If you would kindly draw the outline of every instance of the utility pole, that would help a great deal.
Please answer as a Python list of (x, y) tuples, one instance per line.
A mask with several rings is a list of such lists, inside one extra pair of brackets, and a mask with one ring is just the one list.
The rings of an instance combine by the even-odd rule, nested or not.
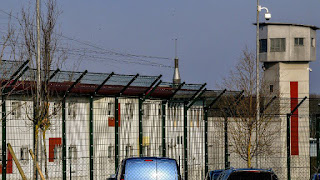
[[(259, 4), (259, 0), (257, 0), (257, 14), (256, 21), (257, 19), (256, 32), (256, 145), (258, 150), (258, 127), (257, 125), (259, 121), (260, 117), (260, 102), (259, 95), (260, 97), (259, 90), (259, 70), (259, 11), (260, 13)], [(256, 157), (256, 167), (258, 167), (258, 157)]]

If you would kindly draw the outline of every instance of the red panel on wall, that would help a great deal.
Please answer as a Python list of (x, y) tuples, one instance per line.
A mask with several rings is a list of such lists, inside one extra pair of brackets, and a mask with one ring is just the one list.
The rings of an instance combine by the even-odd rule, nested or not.
[[(115, 125), (115, 118), (113, 117), (109, 117), (108, 120), (108, 126), (110, 127), (114, 127)], [(118, 103), (118, 127), (120, 127), (120, 126), (121, 122), (120, 124), (121, 116), (120, 103)]]
[(54, 150), (55, 146), (61, 145), (62, 144), (61, 142), (61, 138), (49, 138), (49, 162), (54, 162)]
[[(12, 174), (13, 170), (12, 169), (13, 162), (11, 153), (7, 150), (7, 154), (8, 152), (7, 157), (7, 166), (6, 173), (8, 174)], [(2, 174), (2, 165), (0, 165), (0, 174)]]
[[(291, 155), (299, 155), (299, 142), (298, 123), (298, 110), (296, 110), (291, 117)], [(291, 112), (298, 104), (298, 82), (290, 82), (290, 89), (291, 107)]]

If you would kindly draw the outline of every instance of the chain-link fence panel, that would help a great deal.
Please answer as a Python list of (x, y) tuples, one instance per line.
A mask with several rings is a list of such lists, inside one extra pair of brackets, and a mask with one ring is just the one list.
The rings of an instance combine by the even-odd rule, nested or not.
[(203, 107), (199, 105), (194, 105), (189, 109), (187, 114), (188, 124), (188, 132), (187, 136), (188, 138), (187, 140), (188, 144), (187, 148), (188, 156), (188, 178), (193, 180), (200, 179), (204, 179), (205, 177), (205, 147), (204, 134), (205, 136), (204, 124)]
[(115, 115), (114, 117), (115, 110), (115, 106), (114, 102), (115, 98), (94, 98), (93, 109), (94, 119), (93, 123), (94, 129), (93, 127), (94, 145), (94, 173), (95, 179), (104, 179), (108, 178), (111, 174), (115, 174)]
[(171, 158), (176, 159), (180, 168), (180, 171), (184, 178), (184, 173), (185, 169), (184, 164), (184, 111), (184, 107), (183, 103), (168, 103), (166, 113), (166, 144), (166, 153), (167, 157)]
[(68, 98), (66, 104), (66, 147), (67, 169), (66, 174), (67, 172), (67, 178), (88, 179), (89, 177), (89, 146), (90, 148), (89, 139), (89, 113), (88, 98)]

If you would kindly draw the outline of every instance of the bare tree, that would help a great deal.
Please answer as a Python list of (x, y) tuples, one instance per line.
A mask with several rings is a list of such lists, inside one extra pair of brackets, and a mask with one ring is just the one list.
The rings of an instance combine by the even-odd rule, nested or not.
[[(45, 171), (46, 179), (48, 179), (47, 157), (46, 142), (46, 132), (50, 127), (51, 123), (49, 118), (53, 115), (49, 113), (49, 103), (53, 96), (57, 95), (50, 91), (49, 84), (51, 72), (52, 68), (57, 68), (66, 60), (66, 56), (62, 48), (58, 49), (60, 37), (57, 31), (57, 26), (58, 18), (61, 13), (58, 8), (56, 0), (46, 0), (44, 8), (42, 9), (41, 20), (41, 67), (42, 76), (41, 81), (42, 81), (41, 92), (41, 100), (39, 108), (34, 110), (40, 115), (37, 117), (28, 117), (32, 121), (35, 127), (35, 162), (36, 163), (38, 156), (38, 146), (39, 132), (42, 132), (43, 148), (44, 153)], [(22, 8), (21, 13), (21, 17), (19, 21), (23, 43), (21, 54), (23, 59), (27, 59), (34, 60), (36, 56), (36, 34), (35, 17), (33, 11), (29, 9)], [(35, 104), (36, 101), (36, 94), (34, 90), (36, 86), (35, 81), (32, 85), (32, 97)], [(35, 66), (36, 63), (31, 63), (31, 66)], [(34, 173), (36, 172), (34, 166)]]
[[(238, 155), (247, 162), (247, 167), (252, 167), (252, 159), (257, 156), (262, 155), (268, 155), (276, 153), (276, 148), (273, 148), (274, 144), (274, 139), (280, 131), (280, 126), (276, 125), (280, 121), (273, 116), (278, 110), (278, 100), (273, 98), (267, 90), (266, 85), (261, 79), (260, 82), (261, 87), (258, 87), (260, 90), (261, 115), (258, 121), (256, 117), (256, 84), (256, 70), (255, 72), (256, 62), (255, 55), (246, 48), (243, 53), (236, 66), (235, 69), (231, 70), (229, 76), (225, 78), (220, 87), (232, 90), (244, 90), (243, 99), (237, 101), (234, 97), (228, 97), (228, 99), (224, 101), (223, 112), (225, 116), (229, 117), (229, 121), (228, 132), (230, 136), (230, 142), (231, 147), (230, 151)], [(279, 97), (278, 93), (277, 97)]]

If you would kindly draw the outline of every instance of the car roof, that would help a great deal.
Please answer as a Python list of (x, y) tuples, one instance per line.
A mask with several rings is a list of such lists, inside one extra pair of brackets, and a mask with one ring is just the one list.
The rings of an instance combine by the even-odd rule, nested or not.
[(236, 171), (254, 171), (269, 172), (273, 172), (272, 169), (266, 169), (252, 168), (231, 168), (233, 172)]
[(251, 168), (231, 168), (226, 170), (225, 170), (220, 177), (222, 178), (220, 179), (224, 179), (232, 174), (232, 173), (237, 172), (255, 172), (253, 171), (258, 172), (269, 172), (274, 174), (275, 173), (271, 170), (273, 169), (267, 169)]

